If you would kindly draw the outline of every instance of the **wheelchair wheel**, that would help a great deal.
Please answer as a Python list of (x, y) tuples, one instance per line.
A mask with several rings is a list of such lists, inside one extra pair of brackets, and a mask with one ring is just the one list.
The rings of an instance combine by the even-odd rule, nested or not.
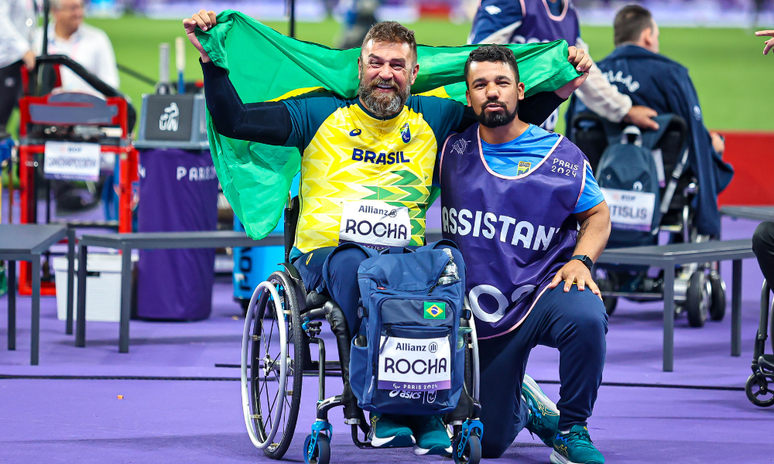
[(765, 375), (759, 372), (752, 374), (748, 379), (745, 386), (745, 392), (749, 400), (755, 405), (761, 407), (769, 407), (774, 405), (774, 390), (770, 389), (768, 380)]
[(709, 274), (709, 282), (711, 289), (711, 302), (709, 310), (709, 314), (712, 321), (722, 321), (724, 317), (726, 309), (726, 290), (725, 283), (717, 272), (714, 271)]
[(453, 451), (452, 454), (453, 461), (457, 464), (478, 464), (482, 458), (480, 438), (476, 434), (471, 434), (468, 439), (462, 456), (459, 456), (457, 449), (460, 443), (461, 438), (461, 434), (459, 434), (452, 444)]
[(322, 433), (318, 433), (316, 445), (312, 450), (308, 449), (311, 442), (312, 436), (311, 434), (306, 437), (304, 444), (304, 460), (305, 464), (329, 464), (330, 460), (330, 438), (326, 435)]
[(685, 307), (688, 317), (688, 322), (691, 327), (703, 327), (706, 321), (709, 307), (710, 293), (708, 286), (708, 281), (704, 272), (700, 269), (693, 273), (690, 278), (686, 296)]
[(251, 299), (246, 316), (242, 344), (242, 402), (246, 426), (252, 443), (270, 458), (279, 459), (285, 454), (292, 440), (300, 405), (303, 367), (303, 335), (295, 291), (289, 278), (283, 272), (275, 272), (257, 287)]

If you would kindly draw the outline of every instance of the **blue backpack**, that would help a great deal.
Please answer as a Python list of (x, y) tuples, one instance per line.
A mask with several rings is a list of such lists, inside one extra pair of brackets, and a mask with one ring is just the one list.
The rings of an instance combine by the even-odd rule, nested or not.
[[(462, 256), (453, 242), (443, 240), (414, 250), (404, 249), (402, 253), (383, 254), (363, 261), (358, 270), (358, 279), (361, 296), (361, 326), (351, 345), (350, 368), (350, 382), (359, 407), (365, 410), (393, 414), (420, 415), (445, 413), (454, 410), (462, 391), (464, 380), (465, 349), (463, 343), (458, 344), (459, 328), (463, 305), (465, 284), (465, 268)], [(450, 253), (457, 272), (454, 277), (449, 278)]]
[(609, 145), (601, 156), (596, 178), (610, 209), (612, 229), (608, 243), (610, 248), (656, 244), (657, 234), (662, 214), (660, 210), (660, 178), (663, 179), (663, 174), (660, 175), (650, 147), (643, 145), (643, 140), (639, 130), (634, 125), (625, 129), (616, 142)]

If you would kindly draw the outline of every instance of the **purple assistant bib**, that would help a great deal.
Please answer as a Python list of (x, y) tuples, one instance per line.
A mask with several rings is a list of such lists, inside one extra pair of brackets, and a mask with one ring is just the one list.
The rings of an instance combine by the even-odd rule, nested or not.
[(564, 0), (565, 4), (560, 16), (556, 16), (551, 13), (545, 0), (521, 0), (523, 23), (515, 30), (510, 43), (537, 43), (564, 40), (570, 45), (575, 45), (580, 34), (577, 12), (569, 0)]
[(445, 142), (440, 163), (443, 237), (456, 242), (464, 257), (467, 268), (467, 294), (476, 319), (479, 338), (491, 338), (509, 332), (521, 324), (556, 273), (571, 258), (577, 237), (577, 223), (572, 213), (576, 206), (585, 183), (586, 156), (574, 145), (560, 135), (552, 149), (533, 170), (515, 177), (506, 177), (495, 173), (484, 163), (477, 123), (464, 132), (450, 136)]

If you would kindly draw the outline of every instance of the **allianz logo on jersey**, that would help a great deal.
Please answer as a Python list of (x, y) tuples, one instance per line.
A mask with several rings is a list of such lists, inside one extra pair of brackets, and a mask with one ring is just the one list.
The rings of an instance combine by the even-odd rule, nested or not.
[(358, 213), (365, 213), (370, 214), (377, 215), (381, 217), (386, 217), (395, 218), (398, 213), (398, 208), (394, 208), (390, 209), (380, 208), (369, 205), (361, 205), (358, 209)]
[(391, 165), (399, 163), (409, 163), (411, 160), (405, 156), (403, 151), (385, 153), (383, 152), (377, 153), (373, 151), (356, 148), (353, 149), (351, 159), (355, 161), (369, 162), (373, 164)]

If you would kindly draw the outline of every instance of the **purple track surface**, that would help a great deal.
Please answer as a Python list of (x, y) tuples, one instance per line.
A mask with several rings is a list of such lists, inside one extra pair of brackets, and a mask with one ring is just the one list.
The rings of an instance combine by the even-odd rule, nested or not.
[[(88, 322), (86, 348), (74, 348), (74, 336), (64, 335), (64, 322), (57, 320), (55, 298), (42, 298), (40, 366), (29, 366), (30, 297), (18, 297), (17, 351), (7, 351), (7, 297), (0, 297), (0, 463), (67, 462), (131, 463), (182, 462), (201, 463), (272, 462), (250, 444), (241, 411), (239, 369), (215, 366), (239, 364), (242, 323), (240, 307), (231, 300), (231, 281), (219, 279), (215, 286), (212, 316), (208, 320), (186, 323), (132, 321), (130, 354), (117, 353), (118, 323)], [(682, 315), (676, 321), (674, 373), (661, 372), (662, 303), (641, 304), (622, 301), (610, 321), (607, 362), (603, 386), (589, 425), (592, 438), (610, 463), (772, 463), (770, 444), (774, 442), (774, 408), (762, 409), (750, 404), (742, 390), (749, 373), (758, 318), (761, 275), (754, 260), (744, 262), (742, 357), (730, 357), (730, 318), (693, 330)], [(339, 409), (330, 413), (333, 428), (332, 463), (360, 463), (445, 461), (437, 457), (416, 458), (409, 450), (358, 450), (352, 443)], [(539, 347), (532, 352), (528, 371), (555, 401), (558, 397), (558, 356), (555, 350)], [(316, 378), (305, 378), (301, 412), (293, 443), (284, 460), (302, 463), (302, 443), (314, 419)], [(550, 450), (524, 431), (502, 459), (491, 462), (547, 463)], [(756, 222), (724, 219), (723, 238), (730, 239), (750, 237)], [(328, 396), (340, 392), (340, 381), (328, 378)], [(335, 344), (326, 330), (329, 358), (335, 356)], [(724, 280), (730, 285), (730, 262), (723, 266)]]

